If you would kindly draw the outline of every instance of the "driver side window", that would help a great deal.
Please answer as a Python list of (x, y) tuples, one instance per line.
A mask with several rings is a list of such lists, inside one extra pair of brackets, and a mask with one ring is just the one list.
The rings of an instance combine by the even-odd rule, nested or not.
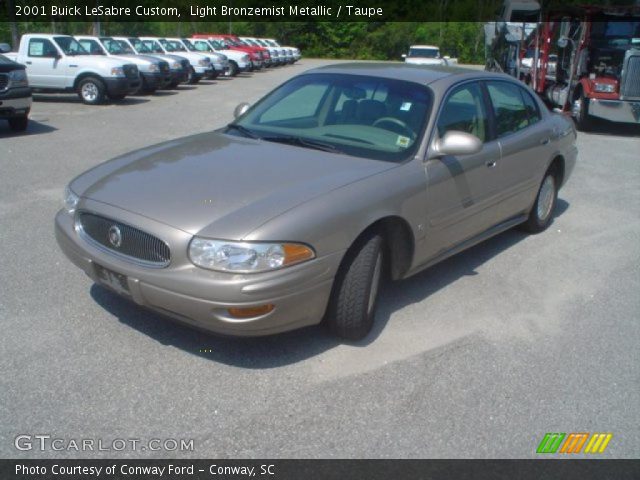
[(475, 84), (467, 84), (456, 88), (451, 92), (445, 101), (441, 110), (437, 123), (438, 134), (441, 137), (449, 131), (461, 131), (472, 134), (480, 139), (484, 144), (488, 139), (488, 119), (481, 89), (479, 85)]
[(29, 40), (28, 53), (28, 57), (52, 57), (56, 55), (57, 51), (53, 44), (47, 39), (42, 39), (34, 38)]

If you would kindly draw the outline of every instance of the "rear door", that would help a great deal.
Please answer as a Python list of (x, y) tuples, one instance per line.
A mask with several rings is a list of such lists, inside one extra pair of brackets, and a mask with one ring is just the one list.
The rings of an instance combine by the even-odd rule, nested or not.
[(484, 92), (479, 82), (468, 82), (453, 88), (447, 95), (441, 106), (436, 122), (437, 136), (442, 137), (447, 131), (461, 131), (475, 135), (483, 142), (483, 149), (476, 154), (455, 156), (449, 155), (428, 160), (426, 164), (427, 182), (427, 211), (430, 233), (428, 257), (434, 256), (478, 234), (499, 222), (496, 213), (496, 202), (500, 189), (500, 151), (498, 143), (493, 139)]
[(551, 139), (553, 134), (552, 127), (543, 120), (538, 104), (528, 90), (512, 82), (506, 81), (487, 81), (486, 85), (496, 128), (496, 134), (502, 151), (501, 168), (501, 181), (503, 185), (500, 201), (500, 215), (506, 218), (528, 210), (535, 198), (546, 164), (552, 153)]

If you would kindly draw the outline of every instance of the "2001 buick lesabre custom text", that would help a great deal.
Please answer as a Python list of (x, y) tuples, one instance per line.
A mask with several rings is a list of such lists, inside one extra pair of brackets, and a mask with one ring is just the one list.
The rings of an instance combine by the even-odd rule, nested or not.
[(250, 108), (239, 106), (236, 121), (220, 131), (192, 136), (145, 148), (102, 164), (75, 178), (66, 190), (65, 206), (56, 217), (56, 235), (63, 252), (92, 278), (139, 304), (199, 328), (230, 335), (263, 335), (319, 323), (323, 318), (334, 333), (350, 340), (364, 337), (372, 327), (379, 288), (384, 278), (402, 279), (488, 237), (521, 223), (529, 232), (543, 231), (551, 222), (559, 188), (566, 182), (576, 162), (575, 131), (570, 120), (549, 111), (528, 88), (503, 75), (452, 68), (360, 63), (319, 68), (294, 77)]

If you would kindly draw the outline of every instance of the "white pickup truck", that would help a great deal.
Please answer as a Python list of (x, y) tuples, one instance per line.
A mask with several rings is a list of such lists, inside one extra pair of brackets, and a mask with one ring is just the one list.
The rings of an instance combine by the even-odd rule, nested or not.
[(411, 45), (408, 54), (401, 55), (407, 64), (424, 65), (453, 65), (458, 63), (457, 58), (451, 58), (447, 56), (441, 56), (439, 47), (431, 45)]
[(159, 47), (165, 54), (174, 54), (186, 58), (190, 63), (190, 69), (187, 81), (188, 84), (196, 84), (203, 78), (212, 75), (214, 69), (209, 58), (198, 53), (188, 51), (180, 42), (164, 38), (152, 37), (139, 37), (146, 46), (153, 50)]
[(119, 100), (139, 89), (142, 84), (137, 65), (108, 57), (91, 56), (72, 36), (51, 34), (24, 34), (21, 39), (18, 52), (5, 54), (10, 59), (25, 65), (30, 86), (34, 91), (57, 92), (77, 92), (82, 101), (87, 104), (99, 104), (104, 102), (107, 97), (114, 100)]
[(223, 54), (228, 58), (229, 66), (229, 75), (235, 77), (238, 73), (250, 70), (251, 64), (249, 57), (246, 53), (236, 50), (225, 49), (223, 45), (216, 41), (199, 38), (191, 38), (187, 39), (197, 52), (207, 53), (208, 52), (217, 52)]

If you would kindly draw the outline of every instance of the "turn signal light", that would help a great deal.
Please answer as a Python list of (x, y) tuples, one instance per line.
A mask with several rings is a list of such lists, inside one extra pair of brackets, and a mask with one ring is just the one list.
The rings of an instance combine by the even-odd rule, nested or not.
[(275, 305), (271, 304), (267, 304), (263, 305), (250, 307), (233, 307), (228, 309), (229, 314), (233, 317), (243, 319), (261, 316), (266, 314), (274, 310)]

